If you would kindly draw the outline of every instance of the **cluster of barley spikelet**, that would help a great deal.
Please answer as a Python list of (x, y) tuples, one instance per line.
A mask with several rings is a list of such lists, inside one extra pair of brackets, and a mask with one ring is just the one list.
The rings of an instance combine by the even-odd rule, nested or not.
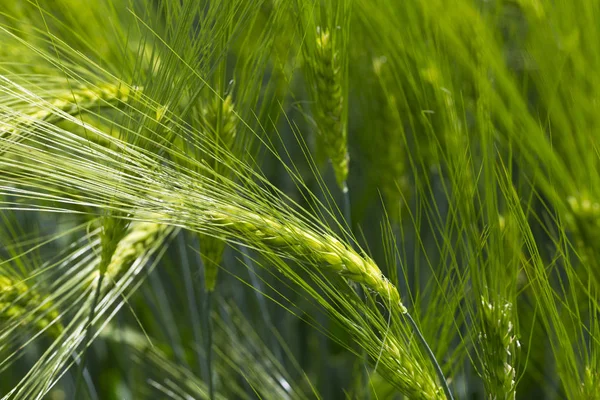
[[(89, 111), (96, 107), (114, 107), (120, 102), (127, 102), (131, 96), (136, 94), (128, 87), (124, 85), (102, 84), (93, 87), (81, 87), (59, 93), (55, 93), (50, 100), (40, 100), (42, 104), (30, 103), (25, 104), (23, 111), (13, 118), (8, 114), (4, 114), (4, 110), (0, 110), (2, 117), (7, 121), (6, 126), (0, 122), (0, 136), (5, 144), (21, 139), (23, 132), (41, 121), (53, 123), (62, 119), (60, 112), (70, 115), (76, 115), (84, 111)], [(0, 87), (0, 92), (12, 89), (8, 86), (4, 88)], [(3, 78), (2, 82), (10, 82)]]
[(327, 269), (365, 286), (383, 298), (386, 305), (397, 312), (405, 313), (406, 309), (403, 305), (396, 287), (387, 280), (373, 260), (366, 256), (361, 256), (349, 246), (329, 234), (317, 234), (292, 223), (283, 223), (269, 216), (260, 215), (248, 209), (234, 205), (220, 205), (206, 210), (207, 223), (218, 228), (225, 235), (244, 238), (245, 241), (278, 251), (287, 256), (293, 256), (299, 260), (321, 265)]
[[(259, 214), (251, 210), (235, 205), (219, 205), (206, 210), (207, 224), (218, 227), (224, 236), (240, 238), (252, 245), (278, 252), (286, 257), (291, 257), (298, 261), (305, 261), (310, 265), (318, 265), (325, 270), (338, 274), (364, 286), (382, 298), (384, 304), (393, 312), (403, 314), (408, 312), (402, 303), (398, 290), (382, 273), (374, 261), (366, 255), (357, 253), (353, 248), (327, 233), (317, 233), (290, 220), (285, 223), (273, 217)], [(444, 389), (436, 382), (435, 375), (421, 365), (409, 351), (392, 336), (388, 336), (383, 350), (378, 356), (386, 359), (384, 363), (394, 382), (406, 393), (413, 394), (410, 398), (432, 400), (445, 398)]]
[(457, 186), (455, 192), (461, 198), (472, 200), (477, 195), (477, 177), (474, 172), (475, 162), (472, 156), (471, 151), (470, 137), (457, 111), (456, 94), (442, 87), (438, 92), (441, 99), (440, 100), (445, 107), (445, 113), (444, 118), (446, 118), (448, 127), (443, 134), (443, 141), (445, 148), (445, 153), (454, 159), (451, 163), (453, 168), (457, 170)]
[(385, 64), (385, 58), (378, 57), (373, 60), (373, 69), (385, 96), (385, 101), (381, 117), (382, 121), (381, 128), (373, 133), (372, 146), (375, 150), (370, 162), (376, 172), (376, 177), (382, 192), (390, 218), (394, 221), (399, 222), (399, 208), (408, 196), (411, 190), (407, 174), (407, 157), (404, 139), (403, 121), (399, 114), (399, 106), (395, 95), (387, 92), (387, 88), (392, 80), (389, 69)]
[(488, 400), (514, 400), (516, 396), (515, 363), (517, 352), (520, 348), (520, 344), (515, 334), (512, 319), (512, 304), (508, 303), (500, 305), (487, 301), (482, 297), (481, 301), (482, 319), (482, 327), (479, 339), (482, 345), (484, 359), (483, 368), (483, 378)]
[[(0, 275), (0, 327), (12, 319), (22, 318), (21, 324), (33, 323), (36, 328), (40, 330), (48, 329), (47, 333), (54, 337), (58, 336), (64, 327), (57, 321), (59, 314), (53, 304), (40, 293), (29, 287), (25, 282), (14, 279), (6, 275)], [(127, 271), (132, 262), (153, 247), (156, 242), (167, 236), (174, 229), (170, 226), (151, 222), (133, 222), (123, 237), (117, 244), (113, 253), (105, 268), (104, 275), (104, 281), (109, 283), (103, 285), (103, 291), (107, 290), (118, 281)], [(90, 284), (97, 281), (101, 273), (98, 269), (95, 274), (90, 275), (87, 280)]]
[(597, 230), (600, 226), (600, 203), (591, 199), (589, 195), (585, 193), (578, 197), (570, 196), (567, 199), (569, 210), (566, 216), (565, 221), (570, 229), (574, 231), (581, 230)]
[[(76, 88), (70, 91), (63, 93), (59, 93), (50, 100), (50, 105), (53, 107), (73, 116), (83, 110), (89, 110), (98, 107), (110, 105), (114, 105), (116, 101), (124, 102), (128, 101), (132, 92), (130, 87), (104, 83), (106, 84), (100, 84), (94, 87), (86, 87)], [(40, 110), (30, 116), (34, 119), (43, 120), (58, 116), (53, 114), (49, 114), (49, 110)]]
[(347, 128), (344, 119), (344, 112), (343, 73), (343, 67), (341, 57), (331, 32), (326, 28), (318, 27), (314, 54), (309, 63), (314, 78), (316, 103), (315, 108), (315, 117), (317, 126), (324, 144), (326, 153), (332, 163), (337, 181), (340, 186), (344, 184), (347, 178), (349, 166), (349, 160), (347, 146)]
[(578, 196), (568, 196), (567, 201), (568, 210), (565, 215), (564, 219), (566, 227), (573, 233), (574, 242), (581, 251), (578, 254), (582, 262), (590, 262), (590, 257), (594, 257), (597, 242), (600, 237), (600, 204), (592, 199), (587, 193), (583, 193)]
[[(238, 119), (234, 111), (234, 105), (231, 93), (230, 94), (223, 99), (215, 97), (213, 101), (203, 108), (202, 113), (203, 124), (206, 129), (209, 136), (208, 144), (216, 147), (222, 151), (230, 150), (233, 146), (237, 131), (237, 123)], [(217, 172), (219, 171), (219, 165), (214, 159), (210, 162)]]
[[(227, 174), (227, 170), (220, 160), (223, 154), (232, 151), (237, 132), (237, 117), (234, 111), (234, 106), (231, 93), (222, 100), (217, 97), (207, 106), (202, 111), (203, 123), (210, 139), (206, 141), (211, 147), (211, 154), (207, 155), (207, 161), (211, 169), (214, 173), (211, 178), (216, 179)], [(204, 264), (205, 286), (209, 292), (213, 291), (216, 285), (219, 266), (225, 247), (225, 241), (221, 238), (213, 236), (202, 234), (199, 235), (201, 251), (201, 256)]]
[(126, 273), (130, 265), (139, 257), (149, 250), (153, 248), (156, 243), (168, 235), (174, 228), (170, 226), (153, 222), (137, 221), (131, 224), (123, 237), (118, 242), (115, 247), (113, 252), (100, 264), (101, 266), (93, 277), (94, 282), (98, 282), (97, 277), (103, 276), (103, 291), (107, 289), (118, 282), (122, 276)]
[(600, 399), (600, 372), (596, 369), (592, 367), (586, 366), (584, 374), (584, 378), (581, 387), (581, 399), (588, 400), (596, 400)]
[(48, 334), (55, 337), (59, 335), (63, 328), (61, 324), (57, 321), (59, 315), (58, 311), (54, 308), (52, 303), (22, 281), (19, 281), (6, 275), (0, 275), (0, 328), (10, 323), (11, 320), (20, 320), (19, 324), (22, 325), (32, 324), (41, 331), (46, 330)]
[(394, 382), (400, 386), (404, 394), (410, 399), (435, 400), (442, 400), (447, 398), (442, 387), (438, 385), (433, 377), (420, 363), (416, 362), (406, 347), (401, 344), (393, 337), (387, 336), (381, 357), (387, 358), (386, 365), (393, 377)]

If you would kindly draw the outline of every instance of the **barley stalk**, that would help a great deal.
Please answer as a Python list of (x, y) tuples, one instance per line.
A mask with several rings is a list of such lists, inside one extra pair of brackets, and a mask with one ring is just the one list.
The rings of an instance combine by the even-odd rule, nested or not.
[(342, 188), (347, 178), (349, 165), (347, 145), (347, 129), (344, 114), (345, 102), (342, 83), (343, 67), (339, 51), (335, 46), (335, 41), (330, 31), (326, 28), (318, 27), (314, 54), (309, 63), (314, 80), (316, 101), (315, 108), (315, 117), (318, 130), (324, 143), (326, 153), (332, 163), (337, 182)]
[[(234, 112), (234, 104), (230, 93), (225, 99), (215, 98), (214, 101), (202, 110), (203, 123), (208, 133), (208, 143), (212, 154), (206, 154), (210, 169), (215, 172), (211, 174), (210, 178), (215, 179), (219, 177), (227, 175), (226, 169), (220, 160), (221, 155), (232, 150), (237, 132), (236, 128), (237, 122), (237, 118)], [(205, 286), (208, 292), (212, 292), (216, 285), (219, 266), (225, 247), (224, 239), (213, 236), (202, 234), (199, 235), (200, 240), (201, 252), (204, 268)]]

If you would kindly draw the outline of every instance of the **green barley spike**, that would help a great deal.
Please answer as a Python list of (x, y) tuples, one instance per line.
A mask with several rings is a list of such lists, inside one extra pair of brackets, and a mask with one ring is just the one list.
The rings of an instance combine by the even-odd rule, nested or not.
[(566, 200), (567, 209), (564, 218), (566, 228), (573, 234), (573, 243), (580, 249), (579, 256), (582, 262), (589, 263), (590, 259), (595, 248), (593, 244), (598, 242), (598, 233), (600, 230), (600, 204), (586, 190), (574, 196), (569, 196)]
[(390, 76), (390, 71), (385, 66), (385, 60), (382, 56), (373, 60), (373, 69), (384, 95), (382, 111), (378, 118), (382, 125), (373, 132), (373, 136), (369, 138), (372, 149), (370, 163), (374, 172), (374, 179), (380, 187), (391, 221), (400, 222), (400, 206), (412, 192), (408, 177), (407, 152), (405, 147), (403, 122), (399, 114), (399, 106), (395, 95), (389, 90), (393, 81)]
[(125, 274), (132, 263), (146, 252), (152, 249), (157, 241), (164, 237), (174, 228), (171, 226), (153, 222), (137, 221), (133, 222), (126, 228), (126, 221), (115, 218), (111, 218), (107, 223), (108, 232), (104, 235), (111, 236), (102, 242), (101, 261), (98, 270), (99, 274), (104, 275), (103, 291), (109, 288), (118, 281)]
[(173, 229), (170, 226), (151, 222), (134, 222), (130, 227), (126, 235), (119, 241), (108, 265), (106, 269), (106, 276), (113, 282), (117, 282), (123, 275), (127, 271), (127, 267), (137, 258), (153, 247), (154, 243), (160, 238), (164, 236), (167, 231)]
[(318, 27), (314, 57), (310, 63), (314, 74), (316, 89), (316, 101), (315, 116), (317, 127), (324, 143), (326, 152), (333, 166), (337, 182), (341, 188), (348, 177), (349, 161), (347, 146), (347, 130), (344, 115), (344, 96), (342, 82), (343, 68), (340, 57), (340, 53), (335, 47), (335, 43), (329, 29)]
[[(217, 98), (202, 110), (202, 121), (210, 138), (209, 143), (215, 146), (216, 151), (230, 150), (233, 146), (236, 135), (237, 118), (235, 114), (233, 100), (230, 93), (223, 99)], [(219, 164), (213, 158), (212, 165), (213, 169), (219, 170)]]
[(331, 235), (314, 233), (291, 224), (285, 224), (271, 217), (257, 214), (250, 210), (234, 205), (216, 205), (210, 209), (206, 211), (208, 221), (212, 225), (220, 227), (224, 235), (235, 237), (242, 237), (251, 243), (261, 245), (286, 254), (291, 254), (298, 259), (317, 264), (330, 271), (346, 277), (354, 282), (362, 284), (383, 298), (385, 304), (402, 313), (407, 313), (406, 309), (402, 303), (396, 287), (384, 277), (381, 271), (373, 260), (365, 255), (361, 255), (346, 244)]
[[(59, 336), (63, 329), (62, 323), (56, 322), (59, 314), (50, 301), (46, 300), (38, 293), (29, 287), (25, 282), (17, 280), (5, 275), (0, 275), (0, 327), (3, 327), (13, 319), (23, 318), (21, 325), (32, 323), (37, 329), (46, 331), (50, 336), (55, 337)], [(33, 314), (31, 310), (38, 308)]]
[(484, 362), (483, 369), (483, 379), (486, 392), (489, 399), (515, 400), (516, 396), (516, 372), (515, 363), (520, 348), (520, 344), (516, 336), (513, 323), (512, 303), (499, 304), (487, 301), (482, 297), (481, 301), (482, 319), (482, 327), (479, 339), (483, 349)]
[(600, 373), (597, 369), (587, 365), (585, 368), (584, 374), (583, 381), (581, 385), (581, 399), (592, 400), (600, 399)]
[[(205, 155), (211, 170), (214, 171), (209, 178), (216, 179), (220, 176), (227, 176), (227, 168), (220, 161), (222, 153), (232, 150), (236, 136), (237, 118), (234, 111), (234, 106), (231, 94), (222, 99), (218, 98), (202, 110), (202, 121), (209, 137), (208, 143), (212, 146), (211, 150), (212, 154)], [(212, 292), (216, 285), (219, 265), (225, 248), (225, 241), (221, 238), (200, 234), (201, 257), (204, 265), (205, 285), (207, 291)]]
[[(77, 115), (83, 112), (91, 110), (98, 107), (114, 107), (121, 102), (126, 102), (132, 97), (139, 96), (141, 88), (130, 89), (126, 86), (105, 83), (88, 87), (83, 86), (53, 94), (53, 98), (47, 101), (41, 100), (40, 104), (33, 103), (27, 104), (20, 115), (16, 117), (18, 121), (11, 121), (11, 128), (5, 129), (0, 124), (0, 136), (5, 143), (9, 143), (20, 140), (27, 129), (42, 121), (56, 123), (62, 119), (61, 112), (70, 115)], [(0, 148), (0, 152), (7, 150), (4, 148)], [(12, 128), (17, 124), (19, 128)]]

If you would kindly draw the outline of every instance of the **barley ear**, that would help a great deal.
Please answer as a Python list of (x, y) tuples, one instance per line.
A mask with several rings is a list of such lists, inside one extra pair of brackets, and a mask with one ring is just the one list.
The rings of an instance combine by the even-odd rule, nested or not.
[(347, 144), (347, 129), (345, 107), (346, 107), (343, 86), (343, 79), (345, 72), (340, 50), (336, 48), (337, 41), (328, 28), (317, 27), (316, 41), (313, 54), (309, 62), (310, 74), (314, 79), (315, 117), (318, 131), (324, 144), (326, 154), (332, 163), (338, 185), (342, 188), (348, 176), (349, 160)]
[(420, 362), (416, 360), (413, 354), (411, 354), (410, 348), (393, 336), (388, 336), (385, 340), (381, 356), (388, 359), (386, 365), (390, 365), (392, 379), (395, 383), (409, 399), (451, 400), (453, 397), (445, 395), (445, 389), (436, 382), (434, 377), (426, 367)]
[(573, 233), (573, 242), (579, 248), (578, 256), (583, 263), (589, 263), (591, 257), (594, 257), (595, 245), (598, 241), (600, 228), (600, 204), (596, 201), (585, 191), (576, 196), (569, 196), (566, 201), (567, 210), (564, 216), (565, 226)]
[(371, 150), (369, 163), (372, 167), (374, 181), (378, 182), (386, 205), (386, 210), (391, 220), (397, 223), (400, 222), (400, 213), (412, 191), (408, 177), (409, 167), (405, 138), (404, 123), (400, 114), (400, 106), (393, 90), (394, 80), (391, 76), (390, 68), (386, 63), (385, 57), (378, 57), (373, 59), (373, 70), (381, 91), (383, 100), (378, 112), (375, 131), (367, 138), (368, 144), (367, 149)]
[(585, 368), (584, 374), (583, 381), (581, 385), (581, 399), (590, 400), (596, 400), (600, 399), (600, 372), (596, 369), (588, 365)]
[(516, 375), (515, 362), (520, 348), (520, 344), (514, 332), (512, 307), (511, 303), (500, 304), (488, 301), (481, 297), (482, 325), (479, 337), (483, 352), (483, 380), (488, 399), (507, 400), (514, 400), (516, 396)]
[(168, 226), (160, 224), (148, 222), (135, 222), (124, 237), (118, 244), (116, 249), (106, 270), (106, 274), (112, 281), (117, 282), (126, 271), (126, 267), (134, 260), (152, 247), (155, 242), (163, 237), (166, 233), (172, 229)]
[[(131, 89), (127, 86), (104, 83), (94, 86), (82, 86), (54, 94), (48, 101), (41, 98), (28, 98), (30, 95), (27, 89), (20, 87), (16, 89), (25, 94), (26, 101), (16, 121), (11, 121), (10, 128), (6, 129), (0, 123), (0, 137), (4, 142), (9, 143), (21, 139), (26, 131), (41, 121), (55, 123), (63, 119), (64, 114), (75, 115), (98, 108), (107, 108), (114, 107), (122, 102), (126, 102), (130, 99), (138, 96), (141, 92), (140, 88)], [(15, 83), (0, 76), (0, 82), (7, 83), (6, 88), (0, 86), (0, 92), (9, 88), (14, 91)], [(7, 150), (0, 147), (0, 152)]]
[(0, 275), (0, 327), (4, 327), (13, 320), (20, 319), (20, 324), (32, 324), (40, 331), (46, 330), (47, 334), (53, 337), (58, 337), (63, 330), (62, 324), (58, 321), (59, 315), (58, 311), (51, 302), (24, 282), (5, 275)]
[[(565, 217), (565, 221), (569, 229), (575, 232), (586, 234), (597, 231), (597, 230), (600, 225), (600, 204), (589, 196), (587, 192), (583, 192), (578, 196), (569, 196), (567, 199), (568, 211)], [(597, 238), (593, 237), (594, 241)]]
[[(208, 146), (213, 146), (214, 150), (222, 152), (229, 150), (233, 147), (237, 132), (237, 117), (235, 114), (233, 99), (230, 93), (223, 99), (217, 97), (205, 107), (202, 110), (202, 119), (203, 125), (209, 135)], [(211, 161), (213, 167), (218, 168), (219, 165), (214, 157)]]
[(402, 303), (397, 288), (386, 278), (373, 260), (365, 255), (361, 255), (346, 244), (329, 234), (318, 234), (302, 227), (302, 224), (294, 224), (289, 221), (283, 223), (271, 217), (257, 214), (251, 210), (234, 205), (220, 205), (206, 211), (210, 224), (218, 227), (224, 235), (241, 238), (253, 245), (265, 247), (279, 252), (286, 256), (317, 265), (363, 285), (383, 298), (388, 307), (403, 314), (408, 312)]
[[(210, 174), (209, 178), (214, 179), (219, 179), (219, 177), (228, 175), (226, 166), (222, 164), (221, 158), (224, 154), (233, 150), (237, 133), (237, 117), (234, 111), (234, 106), (231, 94), (222, 99), (217, 97), (202, 110), (202, 114), (203, 124), (209, 136), (208, 143), (211, 153), (205, 155), (210, 168), (214, 173)], [(200, 233), (199, 236), (201, 252), (201, 256), (204, 267), (205, 288), (210, 292), (214, 290), (218, 274), (219, 265), (221, 261), (225, 247), (225, 243), (223, 238), (207, 235)]]
[(125, 228), (125, 221), (111, 218), (115, 222), (109, 222), (109, 224), (114, 226), (113, 230), (123, 229), (121, 233), (116, 233), (112, 240), (108, 239), (103, 242), (103, 246), (101, 254), (102, 259), (98, 269), (98, 276), (103, 276), (103, 290), (106, 290), (118, 282), (128, 270), (130, 266), (135, 260), (146, 252), (155, 247), (156, 242), (163, 240), (173, 229), (173, 227), (153, 222), (136, 221), (131, 223), (129, 227)]

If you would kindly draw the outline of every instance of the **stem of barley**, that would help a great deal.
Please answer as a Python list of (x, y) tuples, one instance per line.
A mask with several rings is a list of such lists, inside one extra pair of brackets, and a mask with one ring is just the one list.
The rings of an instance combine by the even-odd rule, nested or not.
[[(349, 231), (352, 232), (352, 223), (351, 204), (349, 190), (346, 180), (341, 184), (343, 200), (343, 215)], [(364, 387), (363, 398), (366, 400), (370, 400), (369, 381), (369, 374), (366, 365), (368, 365), (368, 356), (367, 352), (364, 348), (361, 352), (361, 357), (365, 364), (365, 368), (361, 368)], [(363, 300), (365, 300), (365, 295), (361, 286), (357, 286), (356, 291), (359, 297)], [(355, 249), (353, 237), (348, 237), (348, 240), (354, 250)]]
[(202, 370), (201, 358), (198, 350), (201, 348), (202, 341), (201, 336), (201, 324), (199, 320), (199, 314), (196, 289), (193, 284), (193, 281), (187, 249), (185, 243), (187, 232), (181, 232), (178, 237), (178, 249), (181, 255), (181, 262), (188, 303), (193, 335), (196, 346), (195, 347), (195, 351), (198, 362), (198, 374), (200, 374)]
[[(81, 375), (87, 387), (89, 395), (92, 400), (99, 400), (99, 398), (93, 382), (93, 380), (89, 371), (77, 357), (75, 353), (72, 353), (71, 356), (77, 366), (79, 371), (81, 371)], [(79, 377), (78, 380), (79, 382)]]
[[(100, 274), (98, 284), (95, 288), (94, 295), (91, 308), (90, 308), (88, 316), (88, 327), (86, 330), (84, 344), (85, 346), (89, 342), (92, 336), (92, 321), (94, 320), (95, 310), (99, 300), (101, 292), (102, 284), (104, 280), (104, 274)], [(83, 349), (83, 354), (81, 357), (80, 363), (77, 363), (78, 367), (77, 379), (75, 387), (75, 392), (74, 397), (77, 398), (77, 394), (79, 390), (81, 383), (81, 378), (83, 375), (86, 385), (88, 381), (85, 376), (86, 366), (87, 347)], [(95, 389), (92, 384), (91, 388), (88, 386), (90, 393), (95, 393)]]
[(210, 314), (212, 310), (212, 300), (213, 292), (206, 290), (205, 308), (206, 324), (207, 329), (206, 350), (208, 377), (207, 384), (208, 382), (209, 400), (215, 400), (214, 385), (213, 373), (212, 358), (212, 337), (213, 329), (212, 322)]
[(411, 315), (408, 312), (404, 314), (407, 319), (411, 325), (419, 340), (422, 345), (425, 349), (430, 359), (434, 366), (439, 379), (445, 394), (448, 400), (454, 400), (454, 399), (439, 363), (438, 363), (434, 354), (420, 330)]
[[(265, 298), (263, 294), (263, 285), (256, 272), (252, 258), (249, 256), (247, 247), (239, 244), (239, 249), (242, 254), (244, 262), (248, 267), (251, 284), (256, 289), (255, 292), (259, 308), (266, 326), (273, 330), (273, 325)], [(269, 335), (269, 345), (276, 357), (281, 363), (283, 361), (279, 344), (272, 335)]]

